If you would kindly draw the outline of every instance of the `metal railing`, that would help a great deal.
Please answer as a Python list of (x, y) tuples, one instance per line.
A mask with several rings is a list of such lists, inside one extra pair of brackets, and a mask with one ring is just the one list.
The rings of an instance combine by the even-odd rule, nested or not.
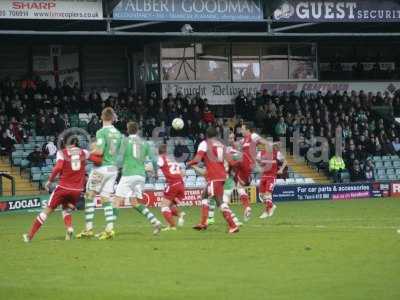
[(11, 184), (11, 196), (15, 196), (16, 192), (16, 189), (15, 178), (9, 174), (4, 172), (0, 172), (0, 196), (3, 196), (3, 178), (10, 180)]

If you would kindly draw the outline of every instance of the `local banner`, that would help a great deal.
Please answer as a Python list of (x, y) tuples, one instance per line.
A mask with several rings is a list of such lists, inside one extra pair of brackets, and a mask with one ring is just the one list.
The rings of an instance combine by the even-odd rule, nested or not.
[(34, 211), (41, 210), (47, 203), (49, 196), (48, 195), (44, 196), (31, 196), (9, 197), (4, 197), (0, 198), (0, 212), (10, 212), (23, 211), (25, 210), (30, 211)]
[(103, 15), (102, 0), (18, 0), (0, 0), (0, 19), (4, 18), (17, 19), (50, 19), (91, 20), (102, 19)]
[(113, 14), (113, 18), (117, 20), (176, 21), (229, 21), (233, 22), (244, 21), (259, 21), (263, 20), (263, 8), (260, 0), (122, 0), (114, 9)]
[(386, 82), (376, 82), (280, 82), (276, 83), (272, 82), (266, 83), (259, 82), (249, 83), (204, 83), (200, 82), (178, 83), (162, 83), (162, 95), (165, 99), (169, 93), (176, 95), (177, 92), (181, 92), (186, 95), (187, 94), (195, 95), (196, 93), (200, 93), (200, 96), (208, 99), (208, 103), (212, 105), (219, 105), (232, 104), (232, 102), (238, 95), (241, 89), (245, 95), (250, 94), (254, 95), (259, 91), (268, 90), (270, 93), (275, 92), (279, 93), (286, 92), (296, 92), (315, 93), (320, 92), (324, 94), (329, 91), (334, 92), (345, 92), (358, 91), (362, 90), (375, 93), (388, 91), (390, 94), (394, 94), (397, 90), (400, 90), (400, 81)]
[(397, 1), (355, 0), (351, 1), (316, 1), (288, 0), (283, 2), (273, 13), (273, 18), (275, 21), (288, 22), (371, 22), (400, 22), (400, 3)]

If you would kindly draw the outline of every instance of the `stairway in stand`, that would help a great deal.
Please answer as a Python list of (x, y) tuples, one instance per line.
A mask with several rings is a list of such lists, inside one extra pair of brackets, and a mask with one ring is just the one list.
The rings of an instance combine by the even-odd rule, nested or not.
[(305, 177), (306, 178), (311, 178), (313, 179), (315, 183), (319, 183), (321, 184), (326, 183), (330, 183), (332, 182), (325, 174), (314, 169), (307, 165), (303, 158), (299, 157), (296, 160), (294, 156), (287, 154), (286, 153), (286, 158), (288, 165), (294, 172), (299, 174)]
[[(0, 172), (7, 173), (14, 177), (16, 185), (16, 196), (27, 195), (36, 195), (44, 193), (38, 187), (36, 183), (31, 183), (29, 179), (20, 175), (20, 171), (18, 167), (11, 167), (8, 157), (0, 157)], [(11, 184), (10, 180), (3, 178), (3, 196), (11, 196)]]

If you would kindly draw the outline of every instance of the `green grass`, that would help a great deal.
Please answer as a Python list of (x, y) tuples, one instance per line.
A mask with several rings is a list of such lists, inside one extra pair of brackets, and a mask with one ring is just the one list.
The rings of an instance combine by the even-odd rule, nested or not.
[[(400, 300), (400, 235), (395, 232), (400, 225), (400, 199), (384, 199), (331, 202), (327, 201), (280, 203), (273, 219), (262, 221), (256, 218), (261, 212), (262, 206), (254, 206), (254, 217), (237, 235), (229, 236), (219, 215), (216, 224), (204, 232), (196, 232), (190, 228), (198, 219), (199, 208), (187, 209), (188, 215), (186, 226), (178, 232), (165, 232), (156, 238), (151, 235), (151, 229), (140, 215), (131, 210), (122, 210), (119, 217), (116, 238), (111, 241), (98, 241), (76, 240), (69, 242), (63, 241), (64, 233), (61, 217), (58, 212), (50, 218), (31, 244), (24, 244), (21, 240), (21, 234), (29, 229), (35, 214), (0, 214), (0, 299), (169, 299), (246, 299), (333, 299), (365, 300), (369, 299)], [(83, 225), (83, 213), (74, 214), (74, 222), (78, 231)], [(96, 217), (100, 226), (103, 222), (102, 212), (98, 211)], [(234, 210), (242, 211), (239, 206)]]

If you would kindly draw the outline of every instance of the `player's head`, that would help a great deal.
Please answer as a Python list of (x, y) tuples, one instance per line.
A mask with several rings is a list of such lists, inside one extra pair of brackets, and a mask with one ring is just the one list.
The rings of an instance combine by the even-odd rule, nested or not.
[(253, 133), (255, 130), (255, 128), (253, 126), (243, 123), (242, 128), (242, 133), (245, 135)]
[(101, 118), (103, 122), (109, 122), (111, 123), (115, 121), (116, 119), (116, 115), (114, 109), (110, 107), (107, 107), (103, 109), (101, 116)]
[(207, 138), (213, 138), (217, 137), (217, 131), (215, 127), (209, 127), (208, 129), (207, 127), (206, 134)]
[(134, 122), (128, 122), (127, 125), (127, 129), (128, 135), (136, 135), (138, 133), (139, 129), (138, 123)]
[(79, 147), (79, 139), (77, 135), (73, 133), (71, 133), (66, 135), (65, 135), (62, 140), (62, 148), (69, 147)]
[(235, 143), (235, 134), (232, 132), (231, 132), (228, 137), (228, 142), (231, 146), (232, 145)]
[(67, 140), (67, 146), (75, 147), (79, 147), (79, 140), (77, 136), (71, 136), (71, 138)]
[(159, 150), (158, 148), (159, 155), (162, 155), (167, 153), (167, 146), (166, 144), (162, 144), (159, 146)]

